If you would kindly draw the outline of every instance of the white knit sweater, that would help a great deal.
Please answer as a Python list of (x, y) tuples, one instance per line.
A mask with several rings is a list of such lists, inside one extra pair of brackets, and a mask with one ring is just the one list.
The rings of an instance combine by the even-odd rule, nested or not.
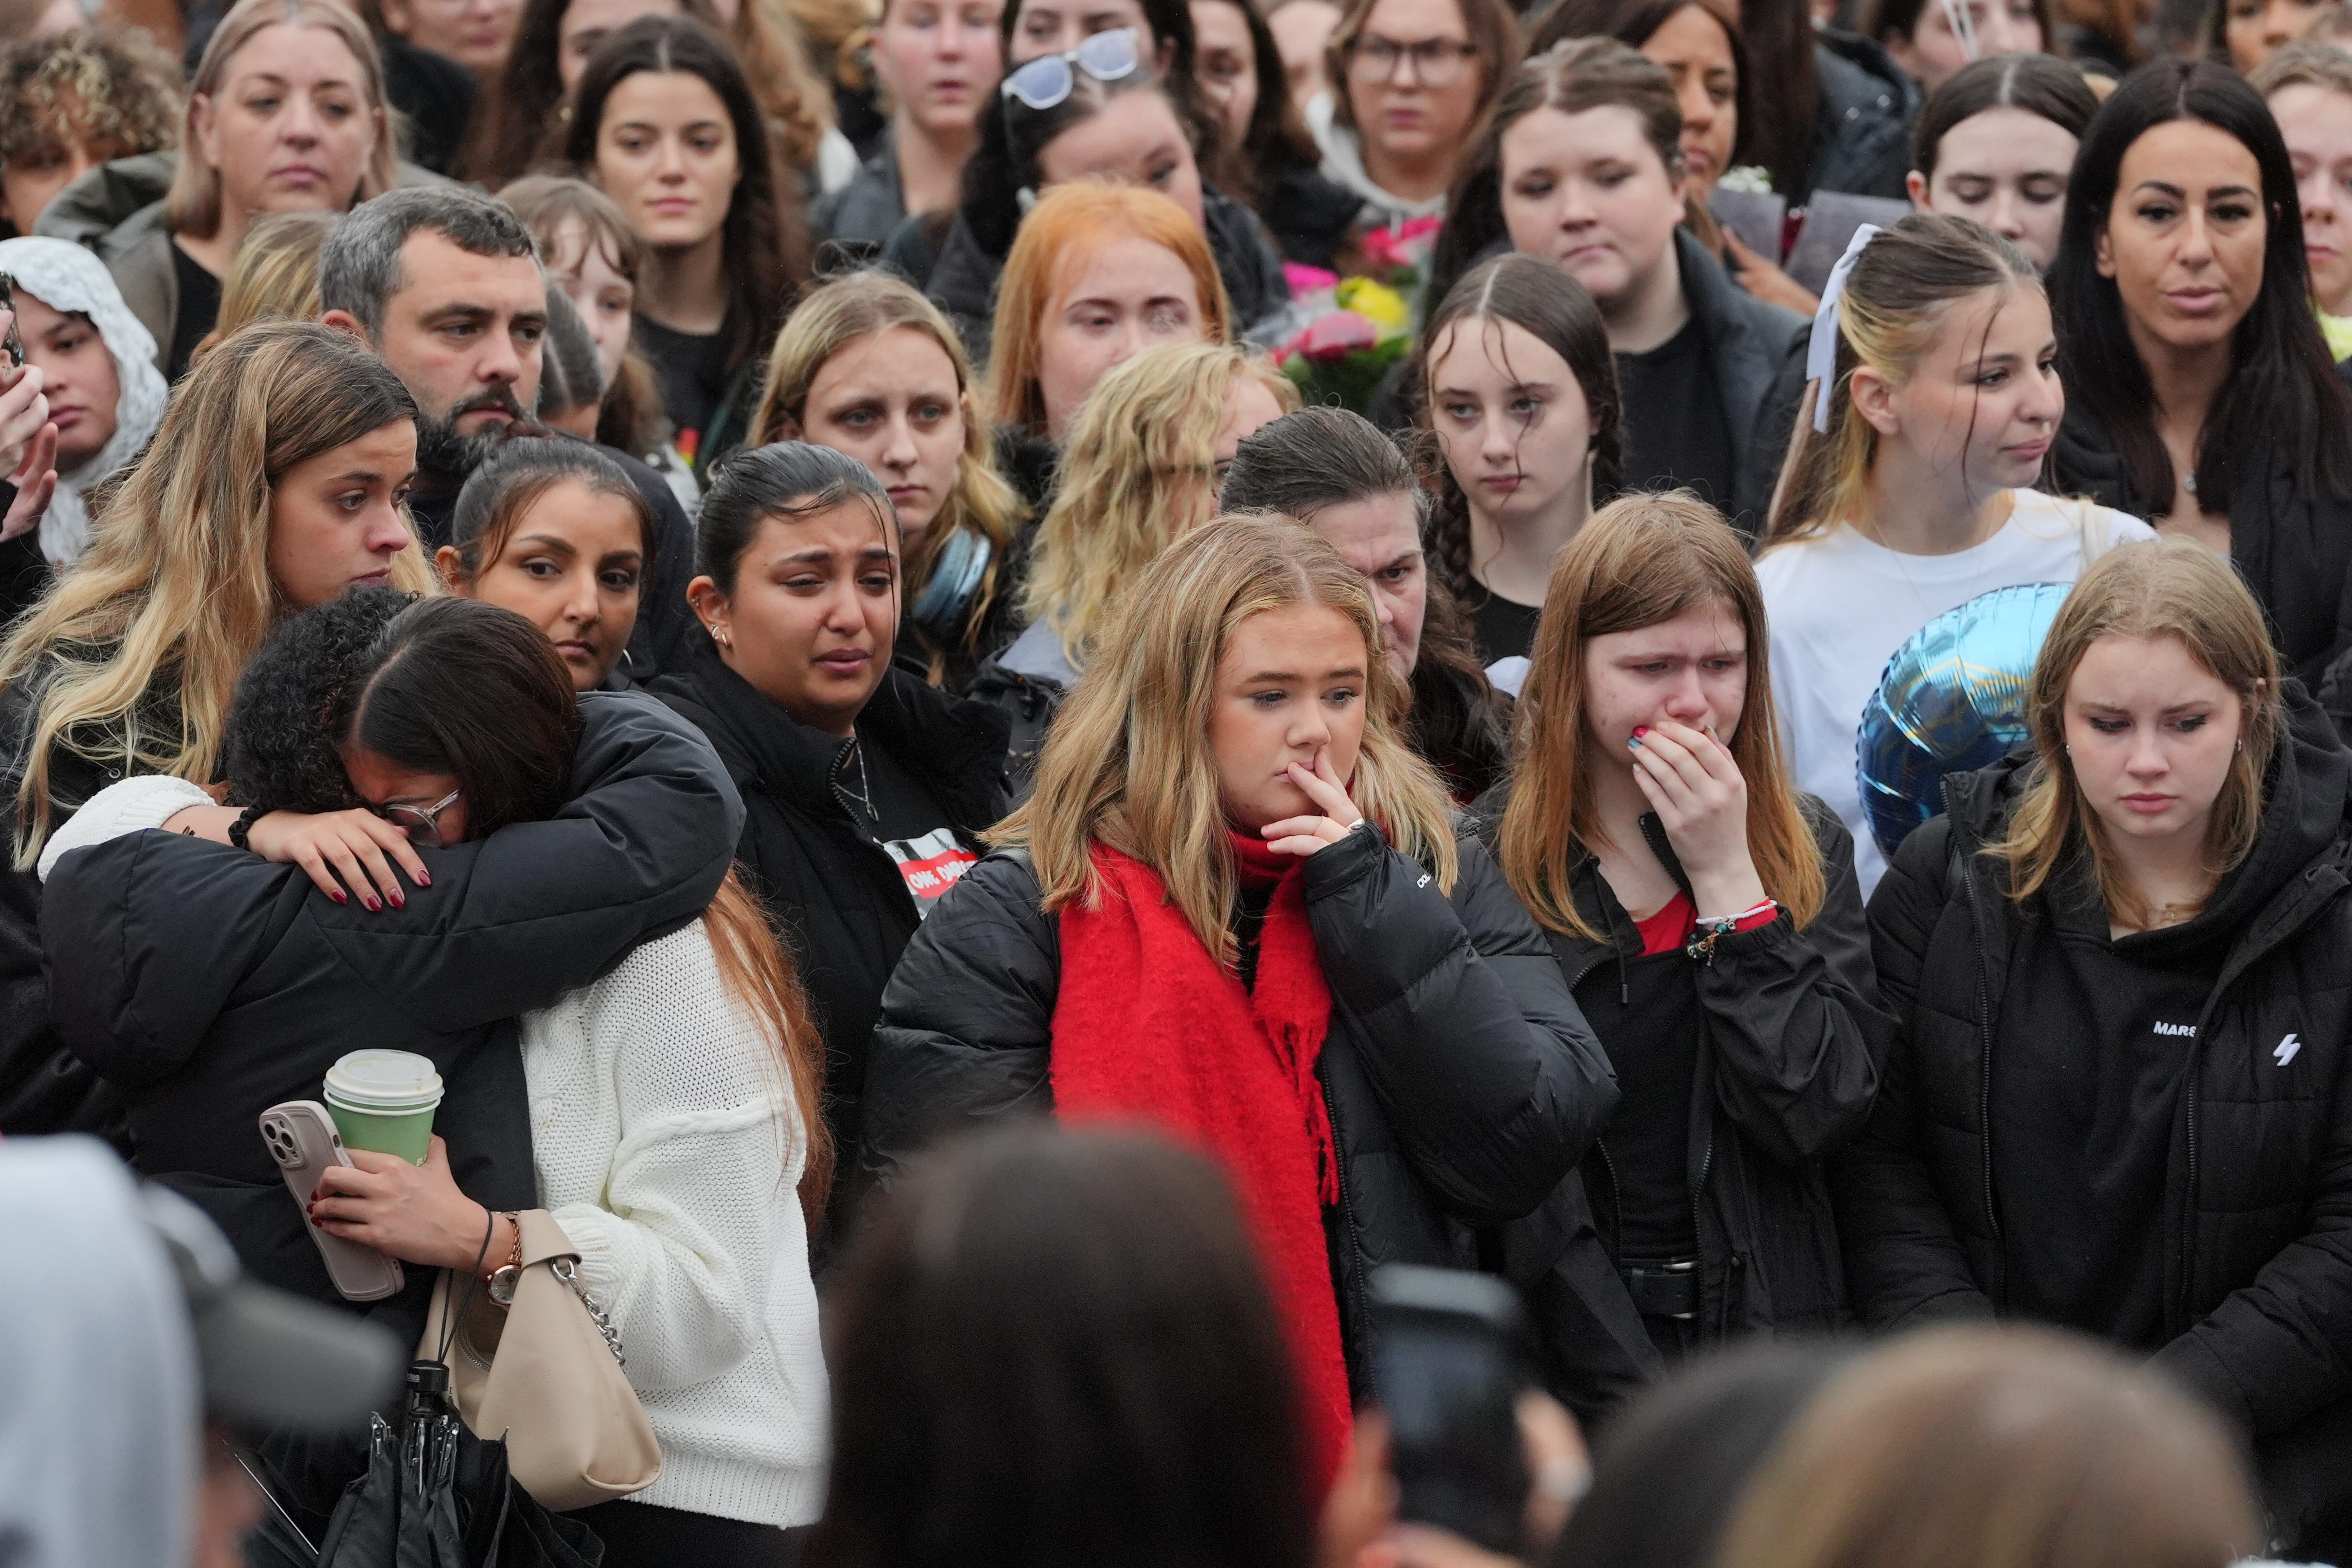
[[(753, 1018), (721, 982), (709, 937), (698, 921), (635, 949), (602, 980), (520, 1020), (541, 1200), (581, 1250), (581, 1275), (622, 1336), (627, 1369), (664, 1453), (661, 1477), (631, 1500), (780, 1527), (815, 1521), (824, 1495), (827, 1389), (798, 1186), (808, 1141), (780, 1063)], [(108, 787), (85, 805), (41, 858), (44, 878), (64, 851), (150, 826), (204, 796), (182, 780), (136, 777)]]

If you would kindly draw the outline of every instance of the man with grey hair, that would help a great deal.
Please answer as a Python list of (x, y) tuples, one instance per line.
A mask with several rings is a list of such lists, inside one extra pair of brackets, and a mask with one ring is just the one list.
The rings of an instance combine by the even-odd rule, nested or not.
[[(540, 396), (549, 317), (548, 286), (531, 235), (506, 203), (465, 187), (408, 187), (362, 203), (337, 222), (320, 251), (319, 274), (323, 323), (356, 337), (393, 368), (418, 405), (417, 473), (409, 503), (428, 552), (447, 544), (458, 489), (515, 426), (532, 425)], [(608, 447), (627, 469), (656, 515), (655, 549), (625, 667), (635, 680), (682, 664), (692, 621), (683, 593), (692, 574), (692, 529), (668, 485), (643, 463)]]

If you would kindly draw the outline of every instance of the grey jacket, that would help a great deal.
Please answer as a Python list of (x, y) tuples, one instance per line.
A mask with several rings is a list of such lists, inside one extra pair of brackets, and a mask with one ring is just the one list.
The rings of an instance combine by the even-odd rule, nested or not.
[[(155, 365), (165, 372), (178, 315), (178, 283), (163, 216), (164, 199), (177, 171), (179, 153), (169, 150), (111, 161), (82, 175), (54, 198), (35, 226), (35, 233), (84, 245), (107, 264), (128, 308), (155, 338)], [(396, 166), (401, 185), (447, 185), (455, 182), (404, 161)]]

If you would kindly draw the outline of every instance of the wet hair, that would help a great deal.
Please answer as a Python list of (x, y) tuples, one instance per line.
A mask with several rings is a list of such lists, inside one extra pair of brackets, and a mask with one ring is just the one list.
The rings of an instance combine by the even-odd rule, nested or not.
[(1947, 78), (1929, 94), (1914, 128), (1913, 166), (1926, 179), (1933, 178), (1942, 140), (1952, 129), (1979, 114), (2000, 108), (2015, 108), (2042, 118), (2067, 132), (2079, 142), (2100, 106), (2079, 70), (2048, 54), (2018, 53), (1975, 59)]
[(240, 675), (225, 739), (225, 773), (233, 804), (318, 814), (359, 805), (346, 774), (341, 751), (353, 743), (410, 771), (455, 774), (467, 802), (469, 838), (482, 838), (509, 824), (546, 819), (566, 800), (580, 722), (571, 677), (543, 632), (513, 612), (464, 598), (423, 598), (387, 587), (363, 587), (282, 622)]
[(2060, 372), (2070, 400), (2092, 416), (2114, 441), (2136, 496), (2169, 499), (2177, 489), (2173, 462), (2155, 427), (2158, 391), (2134, 344), (2117, 284), (2099, 273), (2095, 248), (2118, 194), (2121, 164), (2132, 145), (2156, 126), (2187, 119), (2210, 125), (2243, 145), (2258, 166), (2268, 226), (2259, 294), (2232, 333), (2231, 368), (2200, 432), (2195, 489), (2201, 507), (2227, 512), (2234, 483), (2265, 483), (2266, 473), (2241, 473), (2240, 464), (2282, 447), (2305, 492), (2352, 498), (2352, 405), (2312, 312), (2297, 182), (2281, 132), (2262, 96), (2235, 72), (2209, 61), (2151, 60), (2126, 79), (2093, 119), (2073, 167), (2058, 251), (2048, 276), (2053, 308), (2060, 326)]
[[(176, 146), (184, 106), (177, 67), (140, 31), (79, 29), (16, 41), (0, 49), (0, 166), (77, 145), (111, 159)], [(19, 215), (28, 226), (37, 215)]]
[(1443, 300), (1476, 259), (1496, 245), (1510, 243), (1502, 206), (1502, 143), (1505, 134), (1526, 115), (1549, 108), (1569, 116), (1605, 106), (1632, 110), (1670, 180), (1680, 176), (1682, 117), (1671, 78), (1664, 68), (1612, 37), (1569, 39), (1544, 54), (1529, 58), (1511, 75), (1478, 133), (1448, 200), (1447, 216), (1433, 253), (1428, 297)]
[(1801, 408), (1763, 541), (1769, 546), (1811, 536), (1857, 516), (1883, 437), (1851, 402), (1851, 377), (1864, 364), (1899, 384), (1948, 331), (1947, 309), (1956, 301), (1986, 289), (2042, 289), (2039, 269), (2014, 246), (1971, 218), (1914, 212), (1872, 239), (1852, 269), (1838, 315), (1839, 332), (1832, 379), (1813, 395), (1829, 399), (1828, 430), (1816, 433)]
[(593, 494), (610, 497), (626, 503), (638, 522), (645, 573), (640, 593), (650, 595), (655, 558), (654, 513), (619, 460), (595, 445), (554, 435), (510, 437), (468, 477), (454, 502), (450, 542), (458, 552), (460, 577), (471, 583), (502, 556), (518, 521), (542, 496), (560, 483), (572, 482)]
[(825, 511), (854, 500), (863, 501), (874, 514), (895, 554), (900, 549), (895, 512), (881, 481), (858, 460), (834, 449), (798, 440), (739, 450), (721, 464), (698, 515), (695, 545), (697, 573), (711, 579), (722, 595), (732, 595), (742, 558), (768, 518), (781, 516), (795, 520)]
[[(1310, 527), (1322, 511), (1386, 496), (1405, 496), (1414, 507), (1417, 534), (1426, 533), (1433, 500), (1412, 464), (1394, 440), (1359, 414), (1327, 405), (1310, 405), (1267, 423), (1240, 443), (1217, 500), (1221, 512), (1274, 512)], [(1456, 799), (1475, 798), (1501, 777), (1508, 763), (1507, 708), (1486, 677), (1470, 628), (1456, 599), (1433, 571), (1424, 570), (1425, 608), (1416, 660), (1411, 678), (1405, 739), (1443, 774)]]
[(807, 274), (808, 244), (797, 201), (789, 199), (772, 155), (772, 142), (744, 72), (724, 37), (689, 16), (646, 16), (619, 30), (599, 47), (577, 85), (563, 157), (583, 177), (594, 168), (603, 116), (610, 95), (626, 78), (642, 73), (683, 73), (700, 78), (725, 107), (734, 137), (739, 174), (721, 227), (722, 275), (729, 300), (722, 336), (729, 340), (727, 367), (730, 374), (761, 352), (774, 334), (795, 281)]
[(1713, 1568), (1718, 1537), (1752, 1476), (1833, 1374), (1855, 1359), (1854, 1348), (1828, 1342), (1759, 1342), (1692, 1365), (1642, 1394), (1608, 1426), (1593, 1452), (1593, 1484), (1570, 1518), (1550, 1560), (1550, 1568)]
[[(1518, 325), (1559, 353), (1571, 370), (1586, 402), (1592, 452), (1592, 487), (1596, 496), (1612, 493), (1625, 482), (1623, 418), (1613, 355), (1598, 309), (1580, 285), (1554, 263), (1513, 252), (1482, 264), (1451, 287), (1424, 326), (1412, 375), (1423, 429), (1430, 428), (1430, 384), (1435, 356), (1456, 323), (1481, 321)], [(1433, 458), (1438, 500), (1427, 531), (1433, 573), (1464, 604), (1486, 594), (1472, 574), (1468, 499), (1444, 461)]]
[(1132, 1132), (1068, 1132), (1040, 1124), (950, 1145), (921, 1160), (883, 1201), (837, 1275), (824, 1311), (835, 1437), (828, 1493), (810, 1552), (831, 1568), (944, 1568), (1018, 1563), (1026, 1568), (1307, 1568), (1314, 1557), (1316, 1508), (1296, 1410), (1296, 1381), (1271, 1291), (1229, 1184), (1202, 1155)]

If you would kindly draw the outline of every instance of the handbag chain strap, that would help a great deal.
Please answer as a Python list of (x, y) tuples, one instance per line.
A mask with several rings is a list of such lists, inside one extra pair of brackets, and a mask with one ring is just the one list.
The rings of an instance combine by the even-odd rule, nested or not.
[(600, 1331), (616, 1363), (625, 1370), (626, 1364), (621, 1338), (609, 1316), (579, 1279), (573, 1261), (568, 1257), (559, 1257), (550, 1260), (551, 1272), (575, 1294)]

